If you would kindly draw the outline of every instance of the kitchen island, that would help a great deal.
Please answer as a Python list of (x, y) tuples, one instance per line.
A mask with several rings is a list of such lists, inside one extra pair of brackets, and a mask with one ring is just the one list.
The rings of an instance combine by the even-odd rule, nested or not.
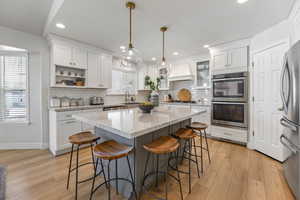
[[(119, 110), (115, 110), (100, 112), (93, 112), (77, 114), (72, 117), (84, 123), (86, 123), (95, 127), (95, 134), (101, 137), (101, 142), (112, 139), (124, 144), (129, 145), (134, 147), (134, 150), (129, 157), (135, 180), (136, 190), (138, 193), (142, 191), (142, 185), (143, 175), (146, 159), (147, 152), (144, 150), (143, 145), (149, 143), (159, 136), (170, 135), (175, 132), (180, 128), (185, 126), (191, 123), (191, 118), (206, 112), (206, 109), (193, 109), (189, 107), (177, 107), (164, 105), (156, 108), (149, 114), (142, 113), (138, 108)], [(130, 176), (125, 157), (118, 161), (118, 167), (119, 177), (129, 178)], [(131, 185), (125, 182), (119, 182), (119, 192), (130, 199), (133, 199)], [(167, 156), (160, 156), (160, 168), (167, 166)], [(155, 164), (155, 159), (151, 157), (149, 161), (148, 170), (153, 171)], [(115, 173), (115, 165), (112, 164), (110, 169), (112, 177)], [(151, 184), (153, 179), (149, 179), (146, 184)]]

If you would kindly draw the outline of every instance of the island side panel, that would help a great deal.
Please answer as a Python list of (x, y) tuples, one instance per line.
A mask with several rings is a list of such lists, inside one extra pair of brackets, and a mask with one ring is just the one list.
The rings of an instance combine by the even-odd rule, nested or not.
[[(126, 144), (134, 147), (134, 152), (129, 155), (130, 164), (134, 175), (136, 190), (138, 194), (142, 191), (142, 183), (144, 176), (144, 172), (147, 155), (148, 152), (143, 148), (143, 145), (151, 142), (155, 139), (161, 136), (170, 135), (174, 134), (179, 128), (185, 127), (190, 124), (191, 120), (189, 119), (171, 125), (152, 132), (146, 134), (133, 139), (129, 139), (107, 131), (99, 128), (94, 129), (96, 134), (101, 137), (100, 142), (113, 139), (120, 143)], [(130, 179), (130, 175), (129, 172), (126, 158), (118, 159), (118, 176), (124, 178)], [(119, 181), (119, 193), (120, 193), (129, 199), (134, 199), (132, 191), (131, 185), (123, 181)], [(151, 154), (147, 167), (147, 172), (154, 171), (156, 168), (156, 156)], [(168, 155), (160, 155), (159, 170), (165, 170), (167, 166)], [(111, 178), (115, 177), (115, 161), (111, 161), (110, 168)], [(152, 185), (155, 181), (155, 175), (147, 179), (146, 185)], [(108, 162), (104, 160), (104, 165), (106, 176), (107, 174), (107, 168)], [(115, 180), (110, 184), (114, 187), (116, 187)], [(100, 171), (100, 164), (98, 168)], [(162, 176), (160, 176), (161, 181)]]
[[(114, 140), (118, 142), (129, 146), (133, 146), (135, 150), (135, 144), (134, 139), (129, 139), (107, 131), (100, 128), (95, 128), (95, 131), (96, 135), (101, 137), (100, 142), (100, 143), (109, 140)], [(118, 177), (121, 178), (125, 178), (131, 180), (130, 174), (128, 166), (126, 157), (118, 159)], [(120, 180), (118, 182), (119, 193), (130, 199), (131, 199), (132, 194), (132, 189), (131, 185), (127, 182)], [(128, 155), (131, 168), (134, 178), (135, 180), (135, 151)], [(116, 176), (116, 169), (115, 160), (114, 160), (110, 162), (110, 174), (111, 178), (115, 178)], [(104, 168), (106, 176), (107, 178), (108, 176), (107, 171), (108, 161), (104, 160), (103, 159)], [(115, 189), (116, 187), (116, 181), (112, 181), (111, 184)], [(98, 171), (102, 170), (101, 169), (100, 163), (98, 166)]]
[[(183, 121), (158, 130), (152, 132), (142, 136), (136, 138), (135, 142), (136, 152), (135, 154), (136, 158), (135, 168), (136, 186), (137, 191), (142, 191), (142, 184), (144, 176), (145, 166), (148, 152), (143, 148), (144, 143), (145, 144), (150, 143), (155, 139), (161, 136), (165, 136), (175, 134), (176, 131), (180, 128), (187, 127), (185, 126), (190, 125), (191, 121), (190, 119)], [(156, 155), (150, 154), (150, 158), (147, 167), (147, 173), (152, 172), (156, 170), (156, 163), (157, 159)], [(159, 155), (159, 171), (165, 171), (168, 163), (168, 155)], [(155, 176), (148, 177), (145, 183), (146, 187), (143, 189), (145, 189), (152, 184), (155, 183)], [(160, 174), (159, 178), (160, 180), (163, 178)]]

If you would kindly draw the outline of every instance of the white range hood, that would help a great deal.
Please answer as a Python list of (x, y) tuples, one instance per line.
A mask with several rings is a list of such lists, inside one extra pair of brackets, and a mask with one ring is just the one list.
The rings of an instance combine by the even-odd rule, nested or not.
[(177, 64), (170, 66), (170, 72), (168, 78), (169, 81), (178, 81), (189, 80), (193, 80), (193, 76), (191, 70), (191, 68), (189, 64)]

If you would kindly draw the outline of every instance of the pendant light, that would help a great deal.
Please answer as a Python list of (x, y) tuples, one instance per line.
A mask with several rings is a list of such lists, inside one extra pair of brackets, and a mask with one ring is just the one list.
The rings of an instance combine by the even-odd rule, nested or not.
[(128, 50), (128, 54), (129, 58), (131, 56), (133, 56), (134, 52), (134, 48), (132, 42), (132, 10), (136, 9), (135, 8), (135, 3), (133, 2), (128, 2), (127, 1), (126, 6), (129, 10), (129, 41)]
[(164, 66), (166, 65), (165, 52), (165, 32), (166, 32), (168, 28), (165, 26), (164, 26), (160, 28), (160, 30), (163, 34), (163, 39), (162, 44), (163, 42), (162, 49), (162, 61), (161, 65)]

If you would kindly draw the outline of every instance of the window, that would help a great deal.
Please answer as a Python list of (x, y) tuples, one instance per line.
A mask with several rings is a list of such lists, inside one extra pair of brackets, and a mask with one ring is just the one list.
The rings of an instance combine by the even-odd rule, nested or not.
[(117, 69), (113, 69), (112, 72), (112, 87), (109, 91), (109, 94), (123, 94), (127, 91), (129, 91), (130, 94), (135, 94), (136, 90), (137, 80), (137, 75), (135, 71), (126, 71)]
[(14, 48), (11, 50), (3, 50), (0, 45), (0, 121), (8, 121), (23, 120), (27, 120), (28, 116), (28, 87), (27, 82), (28, 54), (23, 50), (19, 50), (19, 51)]

